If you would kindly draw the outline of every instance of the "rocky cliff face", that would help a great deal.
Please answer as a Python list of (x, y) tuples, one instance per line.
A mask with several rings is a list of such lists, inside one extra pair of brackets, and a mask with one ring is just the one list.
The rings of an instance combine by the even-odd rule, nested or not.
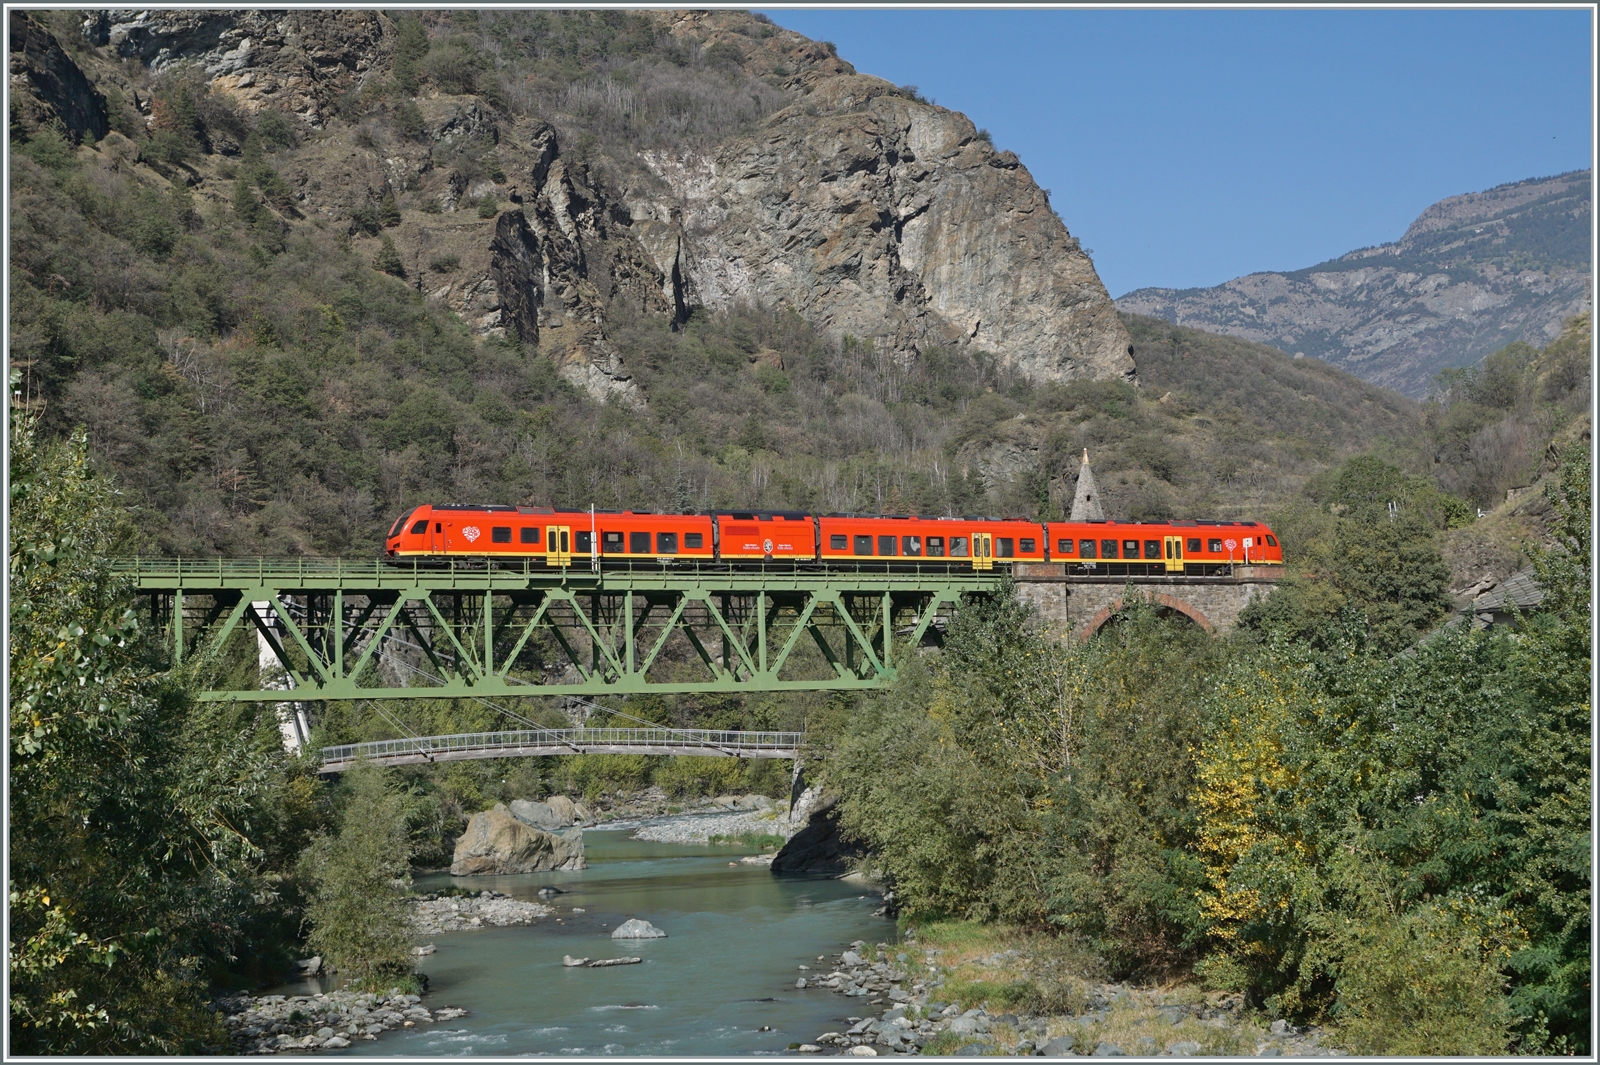
[(1424, 211), (1397, 242), (1355, 251), (1333, 261), (1291, 273), (1257, 273), (1209, 289), (1139, 289), (1117, 300), (1119, 309), (1273, 345), (1291, 354), (1320, 357), (1358, 376), (1414, 396), (1424, 396), (1439, 370), (1471, 363), (1516, 339), (1542, 346), (1558, 336), (1565, 321), (1590, 306), (1591, 174), (1579, 171), (1552, 178), (1524, 181), (1441, 201)]
[[(32, 103), (40, 121), (70, 113), (72, 128), (104, 137), (104, 92), (113, 87), (151, 123), (150, 101), (117, 65), (132, 60), (152, 72), (199, 69), (210, 89), (247, 115), (276, 111), (294, 118), (301, 142), (272, 156), (291, 196), (274, 207), (286, 223), (349, 226), (356, 247), (376, 252), (381, 234), (351, 221), (392, 199), (400, 214), (387, 233), (401, 256), (407, 282), (457, 313), (480, 336), (512, 336), (554, 359), (563, 375), (596, 396), (643, 403), (610, 328), (617, 313), (687, 317), (697, 305), (716, 310), (743, 303), (790, 307), (839, 340), (848, 335), (895, 359), (910, 360), (931, 345), (978, 348), (1034, 381), (1135, 377), (1129, 337), (1091, 263), (1015, 155), (995, 150), (963, 115), (920, 101), (880, 79), (858, 74), (824, 46), (737, 12), (647, 13), (652, 30), (687, 57), (715, 56), (704, 77), (746, 77), (766, 118), (751, 130), (690, 148), (578, 146), (573, 115), (511, 105), (501, 92), (454, 94), (426, 88), (414, 99), (414, 116), (397, 125), (391, 103), (363, 111), (362, 96), (391, 75), (400, 30), (377, 11), (89, 11), (80, 29), (90, 48), (72, 60), (42, 31), (13, 37), (12, 90)], [(204, 159), (186, 168), (198, 198), (225, 205), (230, 185)], [(240, 150), (222, 137), (218, 152)]]

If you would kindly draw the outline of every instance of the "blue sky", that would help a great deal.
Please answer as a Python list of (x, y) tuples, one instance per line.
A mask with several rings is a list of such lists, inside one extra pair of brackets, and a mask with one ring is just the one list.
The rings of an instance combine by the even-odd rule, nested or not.
[(860, 71), (908, 85), (990, 130), (997, 146), (1017, 152), (1074, 234), (1083, 241), (1113, 297), (1143, 286), (1208, 286), (1254, 271), (1304, 268), (1360, 247), (1396, 240), (1420, 211), (1443, 197), (1590, 166), (1592, 151), (1591, 35), (1589, 10), (901, 10), (763, 10), (775, 23), (831, 42)]

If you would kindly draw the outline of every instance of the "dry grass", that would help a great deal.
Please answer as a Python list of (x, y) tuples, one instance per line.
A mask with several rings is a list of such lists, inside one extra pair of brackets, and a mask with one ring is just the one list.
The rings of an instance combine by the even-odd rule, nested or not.
[[(1107, 976), (1098, 958), (1070, 939), (974, 922), (946, 921), (912, 927), (916, 943), (902, 948), (911, 958), (908, 968), (921, 977), (927, 976), (927, 950), (939, 951), (933, 962), (944, 976), (944, 983), (930, 992), (930, 999), (958, 1004), (963, 1010), (982, 1006), (993, 1016), (1009, 1013), (1053, 1018), (1043, 1039), (1000, 1023), (992, 1030), (996, 1052), (1011, 1054), (1024, 1037), (1038, 1042), (1071, 1034), (1081, 1053), (1090, 1053), (1101, 1042), (1116, 1044), (1131, 1055), (1160, 1053), (1176, 1042), (1198, 1043), (1200, 1056), (1252, 1055), (1262, 1033), (1254, 1022), (1241, 1018), (1223, 1023), (1186, 1016), (1175, 1025), (1156, 1005), (1201, 1006), (1218, 998), (1195, 984), (1175, 984), (1151, 991), (1126, 991), (1116, 996), (1106, 1017), (1085, 1024), (1066, 1019), (1087, 1012), (1097, 984)], [(923, 1050), (923, 1054), (948, 1054), (971, 1038), (945, 1032)]]

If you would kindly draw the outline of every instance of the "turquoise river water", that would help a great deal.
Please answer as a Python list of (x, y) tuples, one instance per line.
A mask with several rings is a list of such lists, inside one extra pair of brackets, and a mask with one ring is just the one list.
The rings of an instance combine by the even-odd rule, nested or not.
[[(892, 921), (872, 915), (882, 900), (838, 879), (775, 879), (764, 865), (728, 864), (747, 852), (732, 848), (644, 842), (629, 839), (627, 830), (586, 830), (587, 871), (498, 877), (419, 876), (417, 890), (438, 890), (451, 882), (538, 902), (537, 889), (548, 884), (566, 893), (551, 899), (556, 912), (530, 926), (443, 933), (432, 937), (438, 952), (421, 960), (431, 986), (424, 1004), (463, 1006), (472, 1012), (458, 1020), (385, 1033), (375, 1042), (361, 1042), (341, 1053), (349, 1055), (746, 1055), (776, 1052), (841, 1026), (854, 1001), (821, 989), (796, 990), (800, 964), (817, 968), (817, 955), (835, 955), (855, 940), (881, 941), (895, 935)], [(668, 939), (613, 942), (608, 932), (629, 917), (644, 918), (668, 933)], [(565, 954), (593, 958), (640, 956), (643, 964), (594, 969), (563, 967)], [(303, 986), (278, 990), (305, 994)]]

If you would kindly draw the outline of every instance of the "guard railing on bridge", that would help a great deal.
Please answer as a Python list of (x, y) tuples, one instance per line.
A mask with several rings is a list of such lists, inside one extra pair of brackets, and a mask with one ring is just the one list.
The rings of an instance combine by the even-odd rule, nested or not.
[(393, 739), (326, 747), (320, 753), (322, 773), (344, 772), (362, 760), (384, 765), (506, 757), (608, 753), (790, 759), (798, 757), (803, 743), (803, 733), (688, 729), (599, 727), (562, 729), (532, 729)]

